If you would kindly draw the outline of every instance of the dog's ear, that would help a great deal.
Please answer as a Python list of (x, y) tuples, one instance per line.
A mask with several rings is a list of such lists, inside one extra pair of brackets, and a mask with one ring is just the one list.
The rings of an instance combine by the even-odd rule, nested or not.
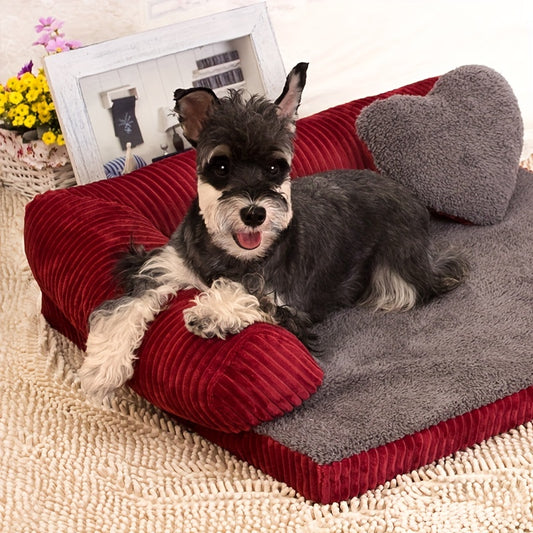
[(306, 82), (306, 75), (308, 67), (308, 63), (301, 62), (294, 67), (288, 75), (281, 95), (276, 99), (275, 104), (278, 105), (280, 115), (291, 118), (296, 118), (296, 114), (301, 100), (301, 95)]
[(178, 114), (179, 120), (183, 130), (184, 137), (190, 142), (192, 146), (196, 146), (199, 136), (204, 124), (205, 120), (212, 111), (214, 105), (218, 104), (219, 100), (213, 91), (207, 88), (194, 88), (190, 89), (178, 89), (174, 92), (175, 110)]

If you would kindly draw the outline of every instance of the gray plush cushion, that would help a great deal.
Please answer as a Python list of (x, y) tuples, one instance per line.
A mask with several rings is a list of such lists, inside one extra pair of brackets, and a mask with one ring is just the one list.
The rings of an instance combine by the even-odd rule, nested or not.
[(380, 172), (411, 188), (427, 206), (436, 211), (478, 224), (491, 224), (502, 220), (515, 187), (523, 140), (523, 123), (516, 98), (509, 84), (500, 74), (485, 66), (467, 65), (456, 69), (440, 77), (431, 91), (425, 96), (395, 95), (386, 99), (375, 101), (362, 111), (357, 121), (357, 132), (368, 147)]

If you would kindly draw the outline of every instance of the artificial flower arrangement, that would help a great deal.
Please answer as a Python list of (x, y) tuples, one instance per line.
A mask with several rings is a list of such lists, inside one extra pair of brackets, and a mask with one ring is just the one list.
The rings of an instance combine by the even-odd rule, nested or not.
[[(33, 74), (33, 61), (29, 61), (17, 75), (7, 80), (5, 85), (0, 85), (0, 127), (13, 130), (26, 135), (30, 132), (34, 132), (46, 144), (64, 145), (64, 140), (54, 105), (43, 69), (38, 69), (37, 74)], [(39, 37), (32, 45), (43, 46), (47, 54), (53, 54), (77, 48), (82, 44), (78, 41), (65, 39), (65, 35), (61, 30), (64, 23), (53, 17), (39, 18), (39, 23), (34, 27)]]

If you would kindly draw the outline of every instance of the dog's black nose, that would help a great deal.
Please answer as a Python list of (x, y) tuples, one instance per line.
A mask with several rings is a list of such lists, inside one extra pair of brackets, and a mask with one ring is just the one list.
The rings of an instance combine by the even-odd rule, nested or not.
[(241, 220), (248, 226), (252, 227), (256, 227), (260, 225), (265, 221), (266, 217), (266, 211), (264, 207), (253, 205), (240, 209), (240, 214)]

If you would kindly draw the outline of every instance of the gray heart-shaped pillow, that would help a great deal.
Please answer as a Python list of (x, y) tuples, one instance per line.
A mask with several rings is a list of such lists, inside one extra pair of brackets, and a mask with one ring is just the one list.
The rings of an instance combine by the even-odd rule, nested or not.
[(509, 84), (500, 74), (485, 66), (467, 65), (442, 75), (427, 96), (395, 95), (383, 100), (377, 100), (362, 110), (356, 124), (358, 135), (367, 145), (380, 172), (410, 188), (432, 210), (477, 224), (491, 224), (502, 220), (515, 187), (523, 141), (523, 123), (517, 100)]

